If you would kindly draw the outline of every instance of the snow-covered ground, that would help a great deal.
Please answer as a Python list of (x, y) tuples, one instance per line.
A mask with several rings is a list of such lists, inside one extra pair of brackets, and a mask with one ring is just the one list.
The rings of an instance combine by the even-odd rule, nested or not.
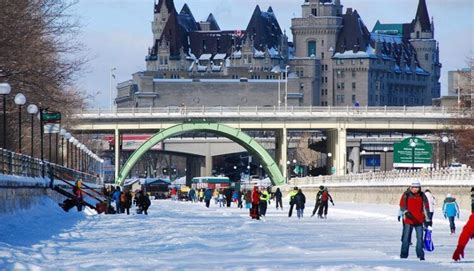
[[(330, 209), (329, 218), (325, 220), (310, 218), (311, 206), (307, 206), (305, 219), (287, 218), (287, 211), (276, 211), (271, 204), (265, 221), (257, 221), (249, 219), (247, 210), (220, 208), (213, 204), (209, 210), (202, 205), (183, 202), (153, 201), (148, 215), (96, 215), (92, 213), (65, 213), (53, 202), (45, 197), (41, 205), (32, 210), (22, 211), (14, 215), (0, 215), (0, 270), (42, 269), (67, 270), (75, 269), (88, 270), (166, 270), (170, 269), (185, 270), (302, 270), (451, 270), (474, 270), (474, 244), (468, 245), (465, 261), (454, 264), (450, 259), (459, 235), (450, 236), (448, 223), (441, 216), (439, 211), (435, 214), (434, 231), (435, 252), (426, 252), (426, 262), (420, 262), (416, 258), (413, 246), (410, 250), (410, 259), (399, 260), (401, 224), (396, 220), (397, 206), (342, 203), (336, 202), (336, 206)], [(468, 215), (466, 210), (457, 224), (459, 232)]]

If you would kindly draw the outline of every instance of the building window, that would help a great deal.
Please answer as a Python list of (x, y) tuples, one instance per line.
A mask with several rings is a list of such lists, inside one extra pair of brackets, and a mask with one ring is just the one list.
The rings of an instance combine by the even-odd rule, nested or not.
[(328, 83), (328, 77), (325, 77), (325, 83)]
[(425, 55), (425, 60), (428, 61), (429, 59), (429, 55), (427, 52)]
[(314, 7), (311, 11), (311, 13), (313, 16), (317, 16), (317, 9), (315, 8)]
[(418, 30), (416, 33), (416, 38), (419, 39), (420, 37), (420, 33)]
[(344, 90), (345, 88), (345, 83), (341, 83), (341, 89)]
[(314, 41), (309, 41), (307, 45), (308, 47), (308, 57), (316, 56), (316, 42)]
[(352, 71), (352, 77), (355, 78), (356, 76), (356, 72), (354, 71)]
[(356, 90), (356, 82), (352, 82), (352, 90)]
[(352, 95), (352, 103), (355, 103), (356, 101), (356, 95)]
[(322, 40), (321, 43), (322, 46), (324, 46), (324, 40)]
[(321, 59), (324, 59), (324, 55), (325, 57), (324, 53), (325, 52), (321, 53)]
[(355, 60), (353, 58), (351, 61), (352, 66), (353, 65), (355, 65)]

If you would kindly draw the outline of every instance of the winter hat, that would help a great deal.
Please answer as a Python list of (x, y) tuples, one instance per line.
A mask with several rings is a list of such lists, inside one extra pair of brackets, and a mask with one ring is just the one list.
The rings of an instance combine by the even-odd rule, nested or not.
[(324, 189), (324, 186), (320, 185), (322, 186), (319, 186), (319, 189), (322, 190)]
[(446, 197), (448, 198), (452, 198), (452, 196), (449, 192)]
[(413, 183), (412, 181), (411, 187), (421, 187), (421, 185), (419, 181), (414, 181)]

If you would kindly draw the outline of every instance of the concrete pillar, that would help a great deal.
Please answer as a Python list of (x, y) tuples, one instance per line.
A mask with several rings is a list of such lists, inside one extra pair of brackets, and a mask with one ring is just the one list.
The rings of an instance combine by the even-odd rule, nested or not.
[(213, 158), (212, 155), (206, 155), (205, 158), (205, 176), (212, 176), (213, 161), (212, 158)]
[(288, 175), (287, 164), (288, 159), (287, 154), (288, 149), (287, 130), (288, 129), (284, 128), (276, 131), (275, 136), (275, 161), (279, 164), (280, 170), (282, 173), (284, 178), (287, 179)]
[(328, 153), (332, 153), (332, 157), (328, 159), (328, 174), (333, 174), (332, 171), (333, 167), (335, 170), (334, 175), (346, 175), (347, 159), (347, 147), (346, 128), (339, 128), (337, 129), (327, 131), (328, 145)]
[(115, 180), (119, 179), (118, 178), (119, 173), (120, 169), (120, 133), (119, 129), (115, 129), (114, 133), (115, 147), (114, 145), (115, 159)]
[(336, 174), (339, 175), (346, 175), (347, 173), (347, 167), (346, 169), (347, 163), (347, 132), (345, 128), (339, 128), (337, 132), (336, 156), (335, 158), (336, 160)]

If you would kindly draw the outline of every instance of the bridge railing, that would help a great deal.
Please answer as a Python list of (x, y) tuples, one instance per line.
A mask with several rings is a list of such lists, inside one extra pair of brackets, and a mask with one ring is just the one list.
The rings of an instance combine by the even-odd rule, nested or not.
[(252, 107), (229, 107), (221, 106), (209, 107), (205, 106), (199, 107), (173, 106), (167, 107), (129, 108), (105, 109), (83, 109), (77, 112), (73, 117), (80, 118), (99, 118), (132, 117), (136, 116), (145, 117), (175, 117), (179, 118), (188, 117), (221, 117), (244, 116), (252, 117), (257, 116), (315, 116), (319, 116), (372, 117), (399, 116), (422, 117), (449, 117), (456, 118), (470, 116), (471, 112), (454, 108), (440, 107), (391, 107), (387, 106), (381, 107), (356, 107), (352, 106), (336, 107), (329, 106), (325, 107), (317, 106), (311, 106), (265, 107), (260, 107), (256, 106)]
[(474, 175), (472, 169), (469, 167), (452, 169), (448, 168), (415, 170), (396, 170), (384, 172), (372, 172), (356, 174), (351, 174), (343, 176), (336, 176), (332, 175), (328, 176), (308, 177), (294, 178), (289, 180), (288, 184), (294, 186), (308, 186), (331, 185), (409, 185), (412, 181), (417, 180), (422, 183), (442, 185), (456, 184), (457, 185), (474, 185)]
[(55, 174), (59, 176), (66, 176), (74, 180), (81, 179), (85, 182), (92, 183), (99, 183), (101, 179), (97, 176), (89, 173), (79, 171), (46, 161), (23, 154), (16, 153), (11, 151), (0, 148), (0, 174), (5, 175), (10, 175), (28, 177), (49, 177)]

